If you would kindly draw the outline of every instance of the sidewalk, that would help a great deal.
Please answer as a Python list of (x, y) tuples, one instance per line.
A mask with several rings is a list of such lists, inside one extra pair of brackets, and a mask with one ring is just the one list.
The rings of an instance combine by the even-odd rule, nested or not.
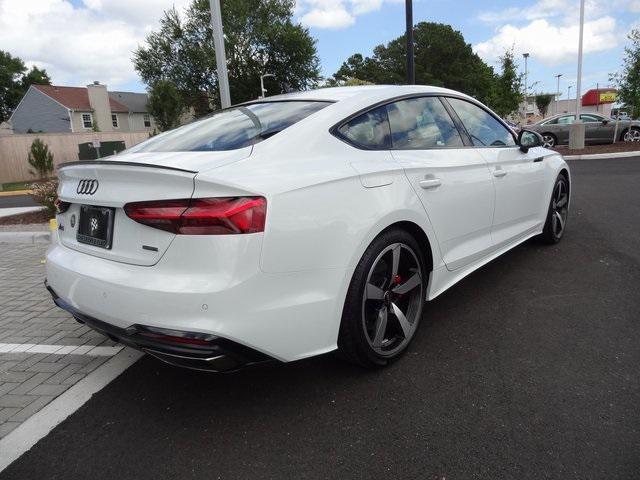
[(56, 307), (44, 287), (44, 256), (48, 245), (0, 243), (0, 356), (0, 438), (5, 436), (28, 418), (101, 365), (123, 348), (99, 334), (78, 323), (66, 312)]

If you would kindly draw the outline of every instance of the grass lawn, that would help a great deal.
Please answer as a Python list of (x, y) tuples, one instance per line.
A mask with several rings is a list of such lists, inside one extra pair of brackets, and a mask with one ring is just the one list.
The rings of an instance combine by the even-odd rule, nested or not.
[(0, 191), (8, 191), (25, 190), (29, 189), (29, 186), (34, 182), (30, 181), (28, 182), (14, 182), (6, 183), (2, 184), (2, 188)]

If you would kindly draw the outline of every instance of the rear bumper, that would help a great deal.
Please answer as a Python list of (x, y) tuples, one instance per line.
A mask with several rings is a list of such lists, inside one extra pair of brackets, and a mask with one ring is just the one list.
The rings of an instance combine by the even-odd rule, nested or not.
[(261, 237), (257, 235), (220, 236), (216, 238), (184, 235), (177, 237), (157, 264), (149, 267), (117, 262), (86, 254), (56, 243), (48, 251), (46, 261), (46, 277), (49, 285), (64, 304), (58, 303), (77, 317), (81, 315), (103, 322), (116, 328), (111, 334), (126, 341), (126, 332), (135, 325), (212, 335), (235, 343), (281, 361), (292, 361), (335, 350), (346, 283), (345, 269), (329, 269), (273, 274), (262, 272), (259, 267)]
[(145, 330), (145, 326), (135, 324), (125, 329), (94, 318), (81, 312), (59, 297), (45, 279), (45, 286), (52, 296), (54, 303), (71, 314), (77, 321), (86, 325), (109, 338), (122, 344), (145, 352), (165, 362), (176, 366), (205, 371), (220, 372), (230, 371), (253, 364), (275, 360), (262, 353), (224, 338), (217, 337), (207, 345), (196, 345), (174, 344), (152, 340), (141, 335)]

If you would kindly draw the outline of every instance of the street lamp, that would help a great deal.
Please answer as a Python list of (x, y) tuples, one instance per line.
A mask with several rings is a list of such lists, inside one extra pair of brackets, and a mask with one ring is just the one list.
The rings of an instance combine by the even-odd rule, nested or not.
[(573, 85), (568, 85), (567, 90), (568, 90), (567, 99), (567, 111), (570, 112), (570, 100), (571, 98), (570, 93), (572, 86)]
[(555, 99), (556, 109), (555, 114), (557, 115), (559, 112), (559, 108), (560, 88), (560, 78), (562, 74), (555, 75), (555, 76), (557, 80), (557, 87), (555, 95)]
[(576, 112), (575, 121), (571, 124), (569, 134), (569, 149), (580, 149), (584, 148), (585, 142), (585, 126), (581, 120), (581, 83), (582, 71), (584, 26), (585, 6), (585, 0), (581, 0), (580, 5), (580, 19), (579, 34), (578, 57), (578, 65), (576, 89)]
[(407, 55), (407, 84), (411, 85), (415, 85), (415, 68), (414, 47), (413, 24), (413, 17), (412, 0), (406, 0), (405, 4), (406, 6), (406, 33)]
[(228, 77), (224, 39), (222, 26), (222, 22), (220, 0), (210, 0), (211, 22), (216, 58), (218, 82), (220, 94), (221, 106), (223, 109), (231, 106), (230, 98)]
[(525, 62), (524, 85), (524, 117), (526, 121), (526, 117), (528, 106), (528, 84), (527, 86), (528, 78), (528, 59), (530, 55), (529, 53), (523, 53), (524, 60)]
[(271, 77), (275, 77), (275, 75), (273, 74), (268, 73), (260, 76), (261, 94), (262, 95), (258, 98), (264, 98), (266, 97), (267, 89), (265, 89), (264, 84), (264, 78)]

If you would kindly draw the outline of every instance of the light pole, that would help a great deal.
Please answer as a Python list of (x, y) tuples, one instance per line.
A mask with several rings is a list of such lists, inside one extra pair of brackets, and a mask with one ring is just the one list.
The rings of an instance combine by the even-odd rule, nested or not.
[(227, 108), (231, 106), (226, 58), (224, 38), (223, 33), (220, 0), (210, 0), (211, 18), (211, 22), (216, 58), (218, 82), (220, 95), (221, 105), (222, 108)]
[(555, 95), (556, 102), (556, 109), (555, 114), (557, 115), (559, 112), (559, 108), (560, 88), (560, 78), (562, 74), (555, 75), (555, 76), (557, 80), (557, 87)]
[(579, 34), (578, 57), (578, 65), (576, 89), (576, 114), (574, 123), (571, 124), (569, 134), (569, 149), (580, 149), (584, 148), (585, 142), (585, 126), (581, 120), (581, 82), (582, 70), (583, 48), (584, 21), (585, 9), (585, 0), (581, 0), (580, 5), (580, 19)]
[(525, 61), (524, 84), (524, 118), (526, 121), (526, 116), (528, 108), (528, 84), (527, 86), (528, 80), (528, 59), (530, 55), (529, 53), (523, 53), (524, 61)]
[(567, 90), (568, 90), (567, 103), (567, 112), (570, 112), (570, 100), (571, 98), (570, 93), (572, 86), (573, 85), (568, 85)]
[(415, 85), (415, 70), (414, 47), (413, 24), (413, 19), (412, 0), (406, 0), (406, 32), (407, 54), (407, 84), (411, 85)]
[(260, 98), (264, 98), (266, 97), (267, 89), (265, 89), (264, 84), (264, 78), (271, 77), (275, 77), (275, 75), (273, 74), (268, 73), (260, 76), (261, 94)]

